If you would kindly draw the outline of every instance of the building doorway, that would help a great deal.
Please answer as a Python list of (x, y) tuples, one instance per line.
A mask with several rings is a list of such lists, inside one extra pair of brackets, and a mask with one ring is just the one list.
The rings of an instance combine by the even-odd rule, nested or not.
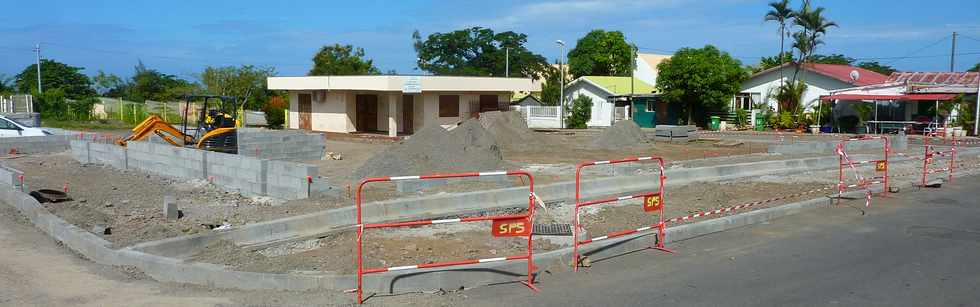
[(304, 130), (312, 130), (311, 120), (312, 106), (312, 94), (298, 94), (298, 128)]
[(402, 122), (403, 132), (406, 134), (414, 134), (414, 121), (413, 123), (414, 115), (414, 96), (410, 95), (403, 95), (402, 102)]
[(378, 100), (377, 95), (356, 95), (355, 103), (356, 131), (375, 132), (378, 128)]
[(479, 112), (498, 111), (499, 107), (497, 95), (480, 95), (479, 102)]

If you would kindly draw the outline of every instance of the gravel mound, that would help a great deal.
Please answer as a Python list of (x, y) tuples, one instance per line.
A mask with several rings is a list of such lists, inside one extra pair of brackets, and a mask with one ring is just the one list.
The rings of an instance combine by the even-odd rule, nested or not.
[(612, 126), (603, 130), (599, 137), (596, 140), (594, 144), (599, 147), (612, 150), (625, 147), (630, 147), (649, 142), (639, 126), (633, 120), (622, 120), (617, 122)]
[(524, 151), (531, 150), (542, 145), (544, 139), (538, 136), (533, 130), (529, 129), (525, 120), (521, 113), (514, 111), (492, 111), (481, 113), (479, 121), (482, 127), (493, 136), (497, 144), (504, 149), (518, 151)]
[(443, 172), (483, 171), (501, 169), (506, 166), (494, 137), (485, 129), (478, 120), (471, 119), (464, 122), (449, 132), (438, 125), (426, 125), (408, 139), (390, 147), (367, 160), (354, 174), (356, 179), (372, 177), (410, 175), (420, 175)]

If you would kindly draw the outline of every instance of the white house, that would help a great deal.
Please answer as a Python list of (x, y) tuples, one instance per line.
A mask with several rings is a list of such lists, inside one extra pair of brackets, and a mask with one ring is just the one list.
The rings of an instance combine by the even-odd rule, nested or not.
[(570, 106), (577, 97), (584, 96), (591, 98), (593, 105), (591, 111), (591, 117), (586, 125), (590, 127), (602, 127), (611, 126), (618, 119), (629, 119), (629, 112), (625, 97), (631, 94), (649, 94), (655, 91), (654, 86), (636, 78), (603, 76), (584, 76), (570, 82), (564, 89), (564, 101)]
[(808, 63), (797, 72), (798, 63), (787, 63), (783, 65), (768, 69), (755, 74), (742, 83), (740, 94), (736, 94), (731, 104), (732, 110), (739, 109), (752, 110), (754, 104), (765, 102), (770, 108), (778, 111), (778, 102), (775, 98), (778, 88), (787, 80), (791, 80), (797, 73), (797, 79), (805, 81), (807, 88), (803, 96), (802, 105), (808, 108), (814, 108), (822, 96), (828, 95), (833, 91), (860, 86), (884, 83), (888, 76), (862, 68), (846, 65)]
[(540, 84), (527, 78), (470, 77), (442, 76), (331, 76), (271, 77), (267, 79), (268, 89), (288, 91), (289, 97), (289, 115), (287, 124), (289, 128), (338, 133), (369, 132), (383, 132), (392, 137), (402, 134), (411, 134), (425, 125), (434, 124), (449, 126), (476, 115), (480, 112), (508, 109), (512, 93), (516, 91), (540, 91)]
[(633, 76), (638, 79), (651, 85), (657, 85), (657, 77), (659, 73), (659, 69), (657, 67), (661, 62), (672, 57), (669, 55), (656, 54), (648, 53), (637, 53), (636, 62)]

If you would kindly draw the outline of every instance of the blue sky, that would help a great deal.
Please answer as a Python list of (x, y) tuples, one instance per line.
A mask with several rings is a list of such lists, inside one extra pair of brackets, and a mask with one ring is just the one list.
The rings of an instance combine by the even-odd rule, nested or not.
[[(729, 0), (563, 1), (289, 1), (119, 1), (26, 1), (0, 0), (0, 7), (6, 8), (0, 32), (0, 74), (13, 75), (34, 62), (33, 45), (40, 41), (43, 56), (83, 68), (90, 76), (101, 70), (129, 77), (137, 60), (163, 72), (190, 79), (205, 66), (249, 64), (275, 67), (280, 75), (302, 75), (310, 68), (312, 55), (321, 45), (339, 43), (360, 46), (382, 71), (393, 69), (402, 74), (416, 74), (411, 32), (418, 28), (424, 35), (475, 26), (489, 27), (497, 31), (510, 30), (528, 34), (530, 49), (553, 60), (559, 55), (556, 38), (571, 44), (591, 29), (620, 30), (644, 52), (668, 53), (679, 48), (713, 44), (739, 58), (744, 63), (756, 63), (759, 57), (778, 53), (777, 25), (761, 21), (768, 1)], [(949, 67), (950, 33), (956, 31), (963, 34), (958, 41), (958, 54), (956, 70), (965, 70), (980, 61), (980, 0), (889, 1), (851, 0), (812, 0), (817, 5), (826, 7), (826, 16), (842, 26), (831, 30), (817, 53), (840, 53), (857, 58), (886, 58), (914, 56), (906, 59), (879, 59), (902, 70), (946, 71)]]

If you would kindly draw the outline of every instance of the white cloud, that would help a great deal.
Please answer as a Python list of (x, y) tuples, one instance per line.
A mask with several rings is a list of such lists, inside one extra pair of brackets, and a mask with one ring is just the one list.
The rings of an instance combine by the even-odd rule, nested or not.
[(499, 29), (511, 29), (524, 26), (553, 23), (558, 26), (569, 23), (574, 23), (585, 18), (596, 18), (605, 13), (618, 12), (628, 12), (655, 7), (666, 7), (691, 1), (687, 0), (658, 0), (638, 1), (616, 0), (569, 0), (567, 1), (551, 1), (531, 3), (513, 8), (503, 13), (504, 15), (489, 19), (464, 23), (465, 26), (481, 26)]

